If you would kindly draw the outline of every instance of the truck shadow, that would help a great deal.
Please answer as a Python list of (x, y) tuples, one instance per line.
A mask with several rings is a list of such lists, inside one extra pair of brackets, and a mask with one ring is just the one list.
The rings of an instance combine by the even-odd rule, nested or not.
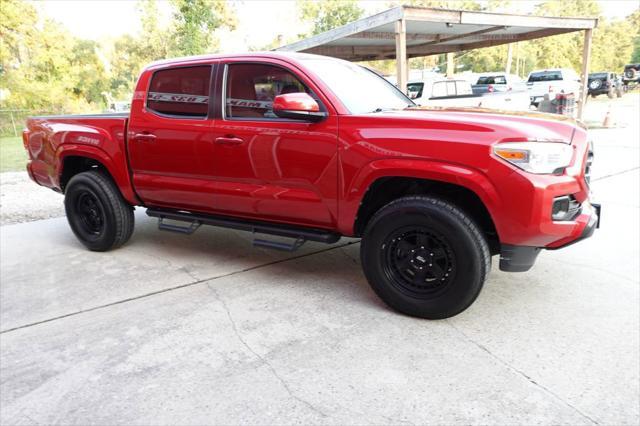
[(240, 286), (245, 285), (245, 280), (238, 274), (251, 274), (249, 281), (254, 284), (279, 286), (285, 283), (311, 287), (315, 289), (321, 287), (323, 291), (339, 293), (341, 298), (346, 298), (382, 309), (388, 309), (371, 290), (362, 272), (359, 257), (359, 239), (342, 238), (338, 243), (330, 245), (312, 242), (305, 243), (299, 250), (292, 252), (266, 249), (252, 246), (252, 233), (202, 225), (194, 234), (188, 235), (158, 230), (156, 221), (144, 216), (136, 215), (136, 228), (131, 239), (120, 251), (142, 254), (168, 260), (168, 266), (183, 270), (193, 277), (194, 282), (209, 281), (209, 285), (214, 285), (217, 280), (237, 279)]

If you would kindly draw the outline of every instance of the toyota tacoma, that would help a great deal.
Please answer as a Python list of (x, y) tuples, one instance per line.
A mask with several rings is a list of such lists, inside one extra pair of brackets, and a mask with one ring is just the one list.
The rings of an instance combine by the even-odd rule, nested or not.
[(342, 60), (306, 54), (269, 52), (240, 55), (214, 55), (161, 61), (149, 65), (141, 72), (128, 114), (114, 114), (30, 117), (22, 137), (29, 156), (27, 169), (34, 182), (63, 194), (68, 223), (76, 236), (89, 250), (104, 251), (120, 247), (133, 235), (135, 206), (144, 207), (163, 230), (191, 233), (204, 224), (254, 232), (258, 246), (294, 251), (307, 240), (334, 244), (341, 236), (361, 238), (361, 266), (373, 290), (392, 308), (409, 315), (433, 319), (450, 317), (463, 311), (475, 301), (490, 271), (492, 256), (499, 255), (499, 269), (512, 272), (529, 271), (541, 249), (555, 250), (591, 236), (599, 222), (599, 205), (590, 202), (589, 176), (593, 156), (585, 128), (570, 118), (533, 112), (507, 113), (488, 109), (421, 108), (381, 77), (364, 68)]

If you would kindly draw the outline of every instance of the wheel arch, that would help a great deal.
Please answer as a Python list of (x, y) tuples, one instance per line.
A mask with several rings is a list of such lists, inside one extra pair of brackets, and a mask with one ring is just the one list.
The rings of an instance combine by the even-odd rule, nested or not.
[(122, 170), (122, 167), (117, 165), (107, 153), (96, 147), (79, 147), (63, 145), (57, 150), (56, 174), (60, 190), (64, 193), (66, 185), (73, 176), (79, 173), (95, 169), (98, 169), (108, 176), (116, 185), (127, 202), (133, 205), (137, 205), (141, 204), (135, 193), (131, 184), (127, 170)]
[(349, 193), (353, 196), (345, 203), (344, 216), (348, 215), (350, 230), (354, 236), (361, 236), (368, 222), (376, 211), (393, 200), (407, 195), (427, 195), (439, 197), (454, 204), (472, 216), (484, 232), (493, 254), (499, 252), (500, 237), (496, 225), (495, 211), (499, 205), (498, 195), (493, 186), (481, 172), (458, 165), (414, 160), (410, 161), (394, 161), (392, 167), (382, 168), (383, 164), (375, 164), (372, 171), (365, 177), (360, 178), (360, 183), (355, 182)]

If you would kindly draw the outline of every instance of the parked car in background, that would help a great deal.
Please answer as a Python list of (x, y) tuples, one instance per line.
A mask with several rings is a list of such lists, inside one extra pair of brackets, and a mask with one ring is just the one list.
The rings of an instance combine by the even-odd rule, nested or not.
[(423, 80), (410, 82), (407, 85), (407, 91), (409, 98), (419, 105), (428, 106), (438, 106), (475, 107), (479, 106), (480, 100), (479, 96), (474, 95), (470, 84), (464, 80), (446, 79), (427, 79)]
[(557, 69), (535, 70), (530, 73), (527, 80), (527, 85), (529, 92), (530, 102), (537, 107), (540, 102), (544, 99), (544, 95), (548, 94), (550, 99), (554, 98), (557, 93), (568, 94), (573, 94), (576, 98), (580, 92), (580, 79), (578, 75), (573, 69), (567, 68), (559, 68)]
[(595, 98), (597, 95), (606, 94), (609, 98), (613, 98), (614, 96), (621, 97), (624, 92), (624, 86), (621, 78), (616, 74), (612, 72), (600, 72), (589, 74), (587, 88), (588, 86), (588, 94)]
[(627, 85), (640, 83), (640, 62), (635, 64), (629, 64), (625, 65), (623, 76), (623, 84)]
[(461, 79), (434, 79), (410, 82), (407, 86), (407, 92), (410, 98), (419, 105), (438, 107), (480, 107), (494, 109), (517, 111), (528, 110), (530, 105), (527, 89), (509, 91), (505, 90), (493, 91), (487, 91), (483, 93), (474, 93), (472, 86), (468, 81)]
[(518, 76), (513, 74), (499, 73), (484, 73), (478, 75), (476, 80), (472, 87), (472, 89), (475, 94), (479, 94), (495, 92), (516, 91), (527, 91), (527, 86), (524, 80)]

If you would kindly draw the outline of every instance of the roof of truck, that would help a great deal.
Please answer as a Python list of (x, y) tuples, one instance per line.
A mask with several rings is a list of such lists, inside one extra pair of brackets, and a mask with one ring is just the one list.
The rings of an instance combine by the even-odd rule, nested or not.
[(168, 65), (180, 65), (194, 63), (199, 63), (229, 58), (272, 58), (294, 60), (298, 60), (322, 57), (333, 60), (340, 60), (335, 58), (312, 54), (295, 52), (258, 51), (258, 52), (231, 53), (225, 54), (207, 54), (192, 56), (164, 59), (152, 62), (145, 67), (145, 69), (167, 66)]

